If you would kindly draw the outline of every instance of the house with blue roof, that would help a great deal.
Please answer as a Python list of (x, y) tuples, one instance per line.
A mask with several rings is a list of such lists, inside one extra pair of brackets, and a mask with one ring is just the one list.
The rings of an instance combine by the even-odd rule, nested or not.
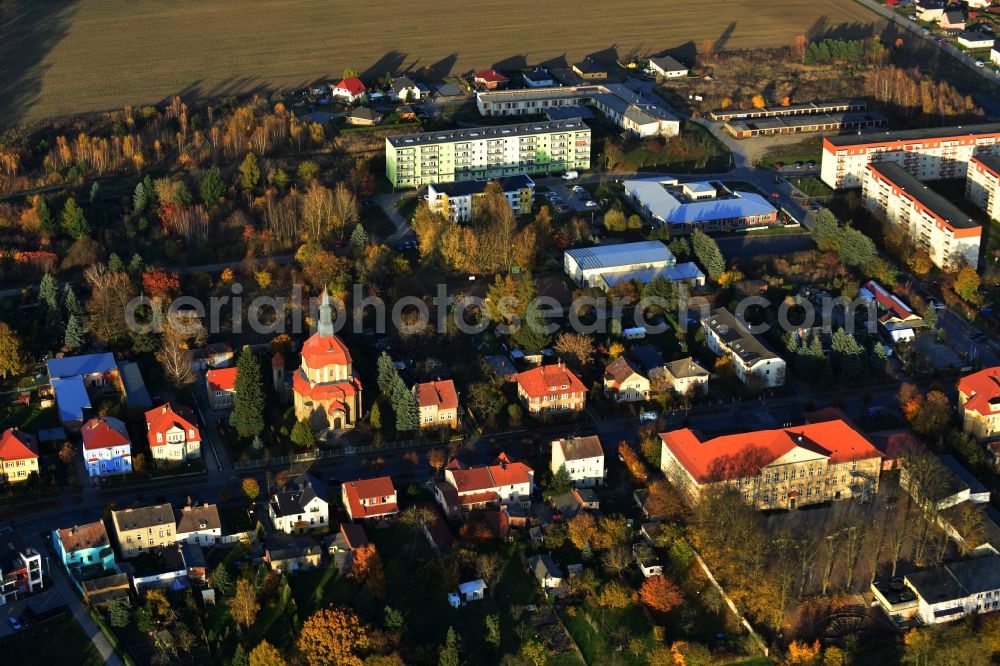
[(567, 250), (564, 254), (564, 270), (576, 283), (584, 287), (595, 287), (605, 290), (618, 283), (637, 280), (646, 284), (658, 276), (670, 281), (684, 281), (694, 286), (704, 285), (705, 277), (695, 264), (690, 262), (678, 264), (674, 255), (662, 241), (652, 240)]
[(672, 235), (688, 235), (696, 229), (707, 232), (716, 231), (728, 231), (777, 224), (777, 209), (758, 193), (732, 190), (720, 182), (714, 181), (679, 183), (677, 179), (661, 179), (624, 180), (623, 185), (626, 196), (639, 213), (650, 223), (667, 227)]
[(62, 425), (73, 430), (79, 429), (88, 415), (86, 411), (92, 408), (90, 392), (122, 392), (124, 387), (119, 369), (112, 353), (101, 353), (50, 359), (46, 362), (49, 379), (56, 401)]

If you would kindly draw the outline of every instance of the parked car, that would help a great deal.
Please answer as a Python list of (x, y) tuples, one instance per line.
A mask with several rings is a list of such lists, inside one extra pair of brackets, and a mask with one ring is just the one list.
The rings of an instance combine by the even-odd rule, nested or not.
[(404, 241), (399, 243), (394, 247), (398, 251), (404, 251), (416, 249), (416, 241)]
[(976, 60), (974, 65), (978, 68), (982, 68), (986, 66), (985, 65), (984, 61), (980, 60)]
[(799, 161), (798, 161), (794, 163), (794, 167), (797, 169), (799, 169), (803, 168), (803, 162)]
[(8, 623), (12, 629), (16, 631), (22, 629), (23, 625), (13, 615), (8, 618)]
[(588, 200), (585, 202), (585, 206), (589, 208), (597, 208), (598, 204), (594, 201), (592, 200)]
[(576, 193), (578, 195), (582, 195), (586, 193), (586, 191), (583, 187), (579, 185), (576, 185), (572, 187), (572, 191)]
[(575, 170), (571, 170), (566, 172), (562, 175), (562, 179), (567, 180), (574, 180), (579, 177), (579, 172)]

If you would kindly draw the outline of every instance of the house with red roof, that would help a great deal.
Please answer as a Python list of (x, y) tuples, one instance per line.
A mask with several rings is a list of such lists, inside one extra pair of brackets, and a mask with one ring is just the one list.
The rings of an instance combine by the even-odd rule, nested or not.
[(388, 520), (394, 518), (398, 512), (397, 495), (391, 477), (383, 476), (370, 479), (351, 481), (342, 484), (341, 489), (343, 505), (352, 520)]
[(228, 409), (233, 406), (237, 373), (237, 367), (227, 367), (225, 368), (214, 368), (206, 371), (206, 384), (207, 396), (210, 406), (215, 410)]
[(348, 77), (343, 79), (335, 85), (331, 85), (331, 96), (336, 100), (341, 101), (347, 104), (352, 104), (365, 96), (367, 90), (365, 84), (357, 77)]
[(488, 90), (493, 90), (505, 85), (508, 83), (509, 79), (495, 69), (491, 68), (485, 70), (481, 70), (474, 73), (474, 84), (478, 87)]
[(979, 441), (987, 441), (1000, 437), (1000, 366), (996, 366), (962, 377), (958, 383), (958, 402), (963, 414), (963, 430), (972, 435)]
[(539, 366), (517, 374), (515, 378), (519, 398), (530, 414), (540, 414), (552, 412), (579, 411), (583, 409), (586, 401), (587, 389), (578, 377), (561, 362), (556, 364)]
[(39, 454), (35, 437), (16, 428), (9, 428), (0, 435), (0, 476), (5, 482), (14, 483), (28, 480), (32, 473), (39, 474)]
[(458, 428), (458, 395), (453, 380), (448, 379), (415, 384), (413, 392), (417, 399), (420, 411), (420, 428), (438, 428), (443, 427)]
[(918, 315), (905, 303), (874, 280), (869, 280), (858, 293), (866, 300), (875, 303), (879, 324), (883, 331), (895, 342), (912, 340), (915, 336), (915, 329), (924, 325), (922, 317)]
[(757, 431), (704, 439), (688, 428), (662, 434), (661, 468), (670, 481), (692, 502), (697, 502), (705, 488), (727, 484), (737, 489), (746, 501), (760, 509), (792, 509), (821, 502), (867, 496), (877, 491), (883, 455), (863, 434), (843, 420), (836, 419), (785, 428)]
[(176, 463), (201, 458), (201, 437), (192, 412), (186, 406), (167, 403), (146, 412), (147, 437), (153, 459)]
[(112, 417), (95, 417), (84, 423), (81, 430), (84, 460), (91, 478), (132, 472), (131, 442), (125, 424), (119, 419)]
[(449, 517), (461, 516), (472, 510), (490, 507), (502, 507), (509, 504), (525, 508), (530, 507), (534, 473), (533, 469), (524, 463), (512, 461), (503, 452), (491, 465), (469, 466), (455, 458), (445, 467), (445, 480), (434, 485), (435, 498)]
[(361, 381), (352, 368), (352, 359), (349, 351), (341, 339), (334, 334), (331, 305), (328, 294), (324, 291), (319, 309), (319, 321), (317, 330), (304, 344), (301, 351), (301, 364), (292, 377), (295, 415), (297, 420), (307, 420), (315, 432), (340, 430), (355, 427), (361, 412)]

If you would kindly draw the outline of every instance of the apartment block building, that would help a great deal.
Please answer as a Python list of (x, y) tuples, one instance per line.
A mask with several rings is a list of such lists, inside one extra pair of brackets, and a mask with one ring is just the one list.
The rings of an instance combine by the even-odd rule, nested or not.
[(965, 197), (989, 214), (989, 220), (1000, 221), (1000, 166), (1000, 157), (990, 154), (984, 154), (971, 157), (967, 168)]
[(127, 559), (134, 557), (146, 551), (153, 550), (175, 543), (175, 519), (173, 509), (169, 503), (151, 506), (130, 508), (111, 512), (111, 520), (122, 556)]
[(495, 181), (479, 180), (445, 183), (436, 183), (428, 185), (426, 199), (430, 210), (458, 222), (468, 222), (473, 218), (478, 200), (484, 196), (488, 185), (492, 182), (497, 183), (515, 215), (525, 215), (531, 212), (534, 196), (535, 183), (529, 176), (522, 174), (495, 179)]
[(561, 467), (565, 467), (574, 486), (587, 488), (603, 484), (607, 474), (603, 447), (599, 438), (595, 435), (583, 437), (574, 437), (552, 441), (550, 465), (551, 473), (556, 474)]
[(520, 174), (545, 174), (570, 170), (581, 170), (590, 168), (591, 130), (580, 118), (573, 119), (451, 130), (386, 137), (386, 177), (396, 187), (414, 187), (443, 182), (494, 179)]
[(1000, 366), (994, 366), (962, 377), (958, 383), (958, 402), (963, 420), (963, 430), (981, 441), (991, 440), (1000, 436)]
[(551, 412), (580, 411), (585, 407), (587, 388), (575, 374), (561, 362), (557, 364), (539, 366), (517, 374), (514, 379), (516, 383), (519, 399), (531, 415)]
[(841, 418), (780, 429), (747, 432), (704, 440), (688, 428), (661, 434), (661, 470), (691, 502), (697, 502), (706, 488), (720, 484), (728, 484), (737, 489), (746, 501), (759, 509), (791, 509), (827, 501), (869, 496), (877, 491), (883, 456), (862, 434)]
[(633, 90), (622, 84), (597, 84), (593, 85), (541, 87), (480, 93), (477, 97), (477, 105), (481, 115), (491, 117), (549, 114), (554, 109), (571, 109), (585, 105), (592, 106), (617, 126), (641, 137), (656, 136), (677, 136), (680, 130), (680, 119), (657, 98)]
[(821, 178), (826, 184), (836, 189), (859, 188), (863, 182), (867, 165), (874, 162), (892, 162), (898, 164), (920, 181), (966, 177), (967, 164), (973, 156), (1000, 155), (1000, 123), (990, 123), (941, 128), (932, 128), (825, 137), (823, 143)]
[(761, 388), (777, 387), (784, 384), (787, 368), (785, 360), (768, 349), (731, 313), (726, 308), (721, 308), (702, 320), (707, 345), (716, 356), (727, 356), (732, 360), (736, 376), (742, 382), (748, 385), (755, 384)]
[(928, 252), (934, 264), (940, 268), (949, 269), (964, 262), (975, 269), (978, 265), (982, 227), (952, 203), (923, 184), (901, 165), (887, 161), (870, 163), (866, 168), (862, 191), (867, 209), (905, 231), (917, 245)]

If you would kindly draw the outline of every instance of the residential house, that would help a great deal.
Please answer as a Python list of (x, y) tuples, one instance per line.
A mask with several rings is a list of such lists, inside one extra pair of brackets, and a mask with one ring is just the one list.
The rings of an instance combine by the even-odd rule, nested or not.
[(647, 543), (638, 543), (633, 545), (632, 550), (635, 561), (640, 571), (645, 578), (662, 575), (663, 571), (662, 564), (653, 550)]
[(673, 78), (684, 77), (688, 75), (689, 68), (670, 55), (665, 56), (649, 58), (649, 69), (655, 75), (664, 78)]
[(454, 429), (458, 427), (458, 395), (453, 380), (447, 379), (414, 384), (413, 392), (417, 399), (420, 412), (420, 429), (446, 427)]
[(429, 512), (430, 517), (421, 523), (421, 529), (430, 547), (438, 554), (444, 554), (450, 551), (454, 544), (455, 539), (451, 531), (433, 504), (426, 503), (422, 503), (419, 508), (426, 508)]
[(398, 514), (397, 494), (390, 476), (384, 476), (363, 480), (357, 480), (343, 483), (341, 487), (343, 505), (352, 520), (390, 520)]
[(83, 424), (81, 431), (84, 460), (90, 477), (95, 478), (111, 475), (128, 473), (132, 471), (131, 443), (124, 422), (114, 417), (95, 417)]
[(367, 89), (363, 82), (357, 77), (348, 77), (343, 79), (335, 85), (331, 85), (331, 97), (336, 100), (348, 104), (352, 104), (364, 98)]
[(389, 93), (390, 98), (399, 102), (418, 102), (421, 98), (421, 89), (413, 80), (406, 76), (402, 76), (393, 80)]
[(958, 403), (963, 419), (963, 430), (972, 435), (979, 441), (987, 441), (1000, 436), (1000, 366), (995, 366), (962, 377), (958, 383)]
[(915, 7), (917, 17), (920, 21), (927, 22), (934, 22), (941, 18), (944, 12), (946, 4), (945, 0), (916, 0)]
[(603, 378), (605, 395), (616, 402), (641, 402), (649, 399), (651, 394), (650, 382), (629, 359), (621, 355), (606, 367)]
[(867, 301), (875, 303), (880, 327), (883, 331), (893, 342), (908, 341), (914, 339), (916, 328), (924, 326), (923, 318), (916, 314), (907, 304), (873, 280), (869, 280), (859, 291), (859, 296)]
[(43, 579), (41, 554), (33, 548), (29, 547), (20, 533), (11, 528), (6, 528), (0, 534), (0, 606), (17, 600), (42, 587)]
[(499, 87), (504, 86), (508, 83), (509, 79), (495, 69), (486, 69), (474, 73), (474, 83), (477, 88), (488, 90), (494, 90)]
[(339, 572), (343, 575), (349, 573), (351, 569), (355, 553), (369, 545), (369, 541), (363, 527), (357, 524), (344, 522), (340, 524), (339, 530), (332, 538), (328, 538), (328, 553), (333, 557)]
[(552, 365), (543, 365), (517, 374), (515, 378), (519, 398), (530, 414), (541, 414), (554, 412), (577, 411), (583, 410), (586, 401), (587, 389), (577, 376), (560, 362)]
[(113, 549), (103, 521), (99, 520), (94, 522), (69, 528), (52, 530), (52, 545), (59, 560), (69, 573), (76, 579), (90, 578), (92, 574), (102, 574), (109, 571), (117, 571)]
[[(458, 599), (461, 603), (465, 603), (473, 601), (484, 600), (487, 587), (486, 583), (481, 579), (474, 580), (460, 583), (458, 587)], [(449, 593), (449, 597), (453, 596)]]
[(545, 67), (539, 67), (535, 69), (522, 74), (522, 78), (525, 84), (529, 88), (545, 88), (555, 86), (555, 82), (551, 75)]
[(467, 466), (456, 458), (449, 462), (445, 469), (445, 482), (435, 484), (435, 497), (446, 513), (451, 514), (456, 504), (465, 512), (475, 509), (512, 504), (520, 506), (529, 506), (533, 487), (534, 470), (521, 461), (513, 462), (502, 452), (493, 464), (480, 466)]
[(309, 474), (301, 474), (288, 482), (284, 488), (272, 494), (268, 504), (268, 512), (275, 530), (289, 534), (303, 534), (309, 531), (327, 529), (329, 525), (329, 503), (326, 490), (321, 481)]
[(529, 559), (528, 566), (529, 571), (535, 576), (543, 590), (546, 593), (558, 592), (562, 584), (564, 577), (562, 570), (549, 554), (541, 554), (533, 556)]
[(702, 367), (691, 356), (666, 363), (663, 367), (667, 380), (673, 391), (679, 395), (684, 396), (703, 395), (708, 392), (708, 382), (710, 375), (709, 371)]
[(870, 496), (877, 491), (882, 464), (882, 454), (857, 430), (842, 419), (776, 429), (756, 431), (703, 439), (687, 428), (662, 434), (661, 469), (674, 486), (691, 501), (697, 501), (705, 488), (726, 483), (739, 490), (747, 502), (760, 509), (790, 509), (826, 501)]
[(195, 424), (194, 414), (186, 406), (167, 403), (145, 413), (148, 442), (153, 460), (177, 463), (201, 458), (201, 438), (199, 429)]
[(215, 368), (206, 372), (207, 397), (211, 408), (215, 410), (228, 409), (232, 407), (235, 394), (237, 367)]
[(357, 126), (372, 126), (380, 124), (384, 118), (383, 114), (373, 109), (366, 107), (356, 107), (345, 114), (344, 119), (347, 124)]
[(785, 382), (786, 364), (783, 359), (765, 347), (734, 315), (724, 308), (720, 308), (701, 321), (705, 332), (705, 341), (710, 350), (718, 356), (728, 356), (732, 361), (736, 376), (740, 381), (749, 386), (755, 385), (761, 388), (766, 388), (782, 386)]
[(965, 30), (966, 26), (966, 19), (964, 11), (960, 8), (946, 8), (938, 19), (938, 26), (943, 30), (951, 32), (960, 32)]
[(231, 366), (235, 361), (234, 350), (229, 342), (216, 342), (207, 344), (203, 351), (203, 357), (206, 364), (209, 368), (219, 368)]
[(565, 467), (575, 487), (587, 488), (602, 485), (606, 477), (606, 472), (604, 452), (600, 439), (595, 435), (583, 437), (574, 437), (552, 441), (550, 468), (554, 475), (561, 467)]
[(119, 369), (112, 353), (101, 353), (50, 359), (46, 362), (48, 377), (54, 393), (62, 425), (67, 428), (75, 430), (80, 427), (85, 419), (86, 410), (92, 409), (88, 392), (93, 391), (100, 394), (122, 392), (124, 388)]
[(586, 81), (596, 81), (603, 80), (608, 78), (608, 71), (606, 66), (600, 64), (593, 59), (589, 57), (572, 65), (572, 71), (578, 76)]
[(904, 576), (903, 582), (917, 597), (916, 615), (923, 624), (937, 624), (957, 620), (972, 614), (981, 614), (1000, 610), (1000, 555), (993, 554), (946, 563), (934, 568), (920, 571)]
[(964, 31), (958, 34), (956, 40), (958, 44), (967, 49), (992, 49), (995, 40), (993, 36), (979, 31)]
[(287, 571), (293, 573), (299, 571), (316, 569), (320, 564), (322, 557), (322, 549), (315, 541), (307, 537), (278, 533), (267, 536), (264, 547), (264, 560), (273, 571)]
[(214, 545), (222, 539), (222, 524), (217, 505), (208, 503), (200, 505), (186, 505), (179, 511), (175, 531), (177, 541), (201, 545)]
[(36, 438), (16, 428), (9, 428), (0, 435), (0, 474), (5, 482), (14, 483), (28, 480), (32, 474), (39, 474), (39, 456)]
[(175, 544), (175, 519), (172, 506), (168, 503), (157, 505), (124, 509), (111, 512), (111, 520), (122, 557), (128, 559), (135, 557), (142, 553), (161, 549), (165, 546)]
[(396, 110), (397, 114), (401, 120), (416, 120), (417, 116), (415, 111), (413, 107), (409, 105), (400, 105)]

